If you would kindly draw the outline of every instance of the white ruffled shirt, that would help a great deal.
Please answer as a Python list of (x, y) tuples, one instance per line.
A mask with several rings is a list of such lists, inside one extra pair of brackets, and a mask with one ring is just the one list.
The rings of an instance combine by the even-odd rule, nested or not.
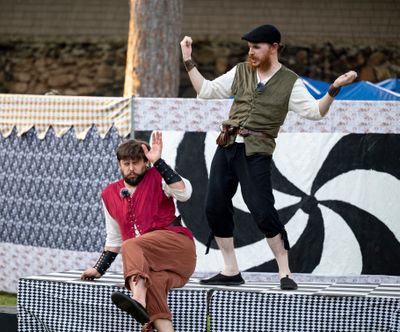
[[(103, 199), (102, 202), (105, 217), (106, 233), (106, 237), (105, 246), (110, 247), (121, 247), (123, 241), (121, 235), (117, 221), (110, 215), (105, 205)], [(187, 201), (191, 197), (192, 191), (192, 187), (190, 181), (182, 177), (181, 177), (185, 185), (185, 189), (176, 189), (170, 188), (162, 179), (162, 188), (167, 197), (172, 197), (178, 201)]]

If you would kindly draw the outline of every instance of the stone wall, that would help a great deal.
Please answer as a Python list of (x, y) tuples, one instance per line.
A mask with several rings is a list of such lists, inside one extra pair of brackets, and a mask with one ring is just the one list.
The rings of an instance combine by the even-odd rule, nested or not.
[[(66, 42), (31, 40), (0, 40), (0, 93), (44, 94), (53, 88), (63, 95), (112, 96), (122, 96), (125, 71), (126, 49), (126, 41), (114, 39), (110, 41), (93, 38), (85, 41)], [(324, 81), (330, 82), (341, 73), (351, 69), (356, 70), (359, 74), (359, 79), (375, 82), (389, 78), (400, 77), (400, 48), (393, 46), (381, 47), (340, 45), (320, 44), (286, 45), (281, 55), (281, 61), (300, 75)], [(204, 76), (211, 79), (221, 74), (246, 58), (247, 47), (245, 42), (240, 43), (202, 40), (195, 43), (193, 56)], [(179, 97), (191, 97), (196, 96), (181, 65)]]
[(11, 40), (0, 42), (0, 93), (43, 94), (52, 89), (57, 90), (60, 94), (71, 95), (104, 96), (118, 96), (122, 95), (125, 71), (126, 47), (126, 42), (102, 42), (101, 40), (70, 43)]

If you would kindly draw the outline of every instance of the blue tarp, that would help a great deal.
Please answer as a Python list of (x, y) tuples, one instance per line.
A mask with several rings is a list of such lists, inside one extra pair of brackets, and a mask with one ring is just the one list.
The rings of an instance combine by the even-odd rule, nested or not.
[[(335, 99), (338, 100), (387, 100), (400, 101), (400, 93), (396, 92), (400, 90), (400, 79), (391, 79), (378, 83), (386, 86), (385, 87), (365, 81), (356, 82), (342, 88), (340, 92)], [(303, 82), (311, 94), (318, 99), (322, 98), (328, 90), (330, 84), (325, 82), (311, 79), (310, 78), (302, 77)], [(399, 90), (394, 90), (395, 87)]]
[(330, 84), (325, 82), (308, 78), (304, 77), (301, 77), (303, 81), (303, 82), (309, 91), (314, 97), (318, 99), (323, 97), (326, 93), (328, 89)]
[(366, 81), (359, 81), (351, 84), (342, 88), (340, 92), (335, 99), (338, 100), (387, 100), (400, 101), (400, 94), (391, 91), (380, 87), (370, 82)]
[(388, 79), (375, 84), (383, 88), (385, 88), (394, 92), (400, 93), (400, 79)]

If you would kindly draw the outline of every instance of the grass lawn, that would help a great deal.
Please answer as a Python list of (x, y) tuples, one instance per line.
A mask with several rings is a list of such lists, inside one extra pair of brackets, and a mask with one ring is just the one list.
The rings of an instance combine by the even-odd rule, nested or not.
[(0, 292), (0, 306), (16, 306), (17, 300), (17, 295), (15, 294), (3, 292)]

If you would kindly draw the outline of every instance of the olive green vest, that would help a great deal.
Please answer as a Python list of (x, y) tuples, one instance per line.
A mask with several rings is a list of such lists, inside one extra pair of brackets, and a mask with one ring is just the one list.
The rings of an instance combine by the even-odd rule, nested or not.
[[(277, 137), (279, 130), (285, 119), (288, 112), (288, 106), (291, 93), (295, 82), (299, 78), (296, 74), (284, 66), (281, 67), (266, 84), (263, 92), (256, 91), (257, 81), (257, 73), (247, 63), (238, 63), (234, 80), (232, 84), (232, 91), (234, 98), (230, 111), (228, 120), (224, 121), (225, 124), (237, 127), (243, 127), (255, 131), (264, 132), (275, 138)], [(251, 155), (256, 153), (272, 155), (276, 144), (273, 138), (251, 135), (244, 138), (246, 155)], [(235, 136), (231, 136), (227, 147), (235, 141)]]

